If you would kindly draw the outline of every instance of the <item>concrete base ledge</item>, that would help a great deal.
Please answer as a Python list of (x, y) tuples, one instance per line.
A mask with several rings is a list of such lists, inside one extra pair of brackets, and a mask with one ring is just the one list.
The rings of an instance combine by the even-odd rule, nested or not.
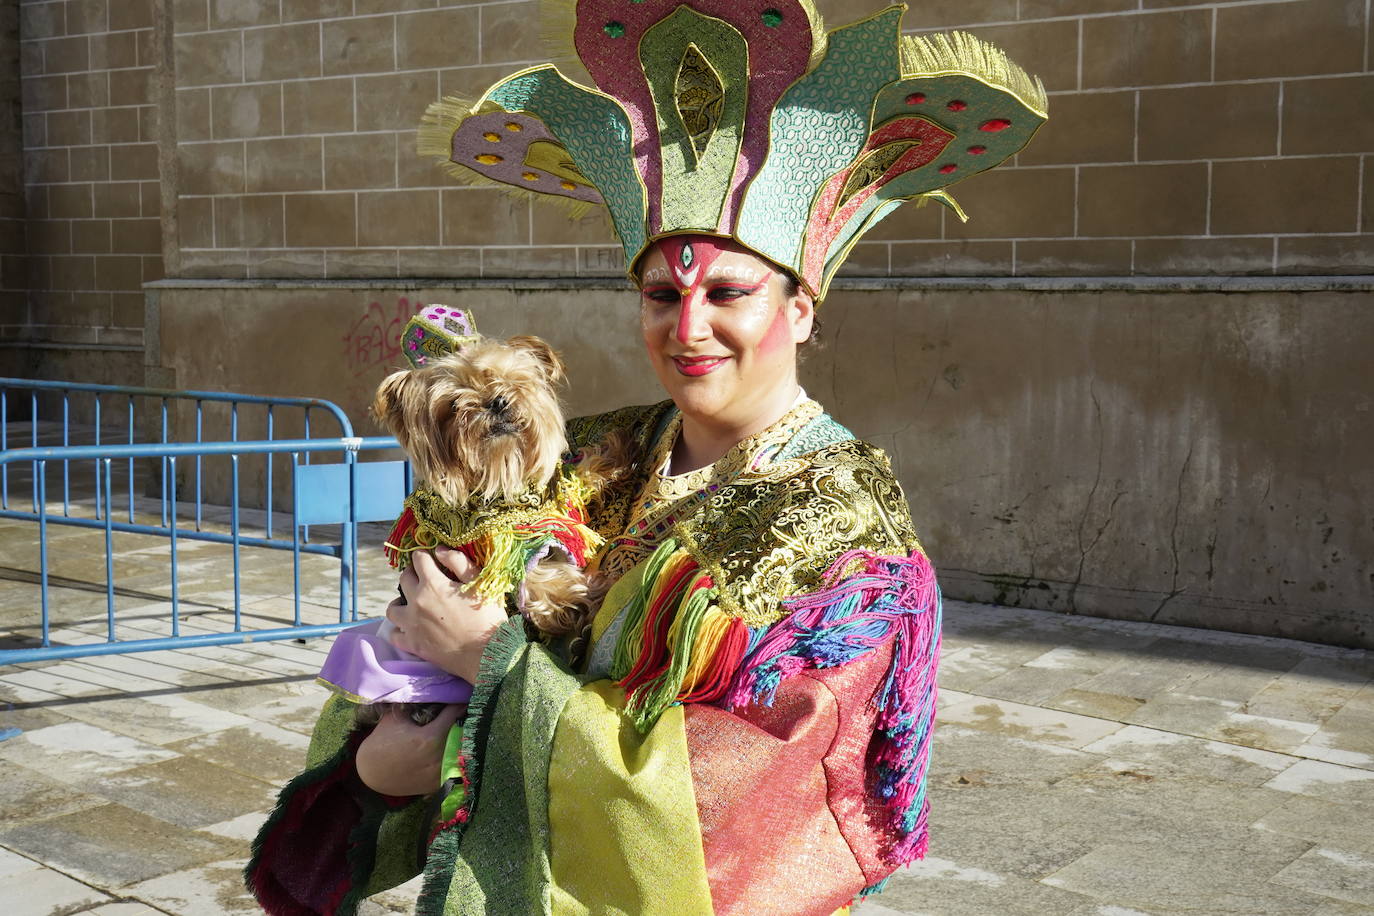
[[(1024, 279), (845, 280), (826, 301), (820, 345), (801, 366), (803, 384), (836, 418), (889, 454), (948, 596), (1083, 614), (1280, 636), (1356, 647), (1374, 647), (1374, 534), (1368, 496), (1374, 489), (1374, 399), (1368, 341), (1374, 338), (1374, 277)], [(568, 364), (568, 411), (587, 413), (664, 397), (642, 351), (636, 300), (622, 279), (486, 279), (164, 282), (149, 285), (146, 365), (159, 368), (158, 386), (324, 397), (342, 405), (364, 435), (374, 431), (365, 411), (380, 380), (403, 360), (396, 343), (401, 329), (420, 301), (474, 309), (482, 331), (495, 336), (534, 332), (553, 343)]]

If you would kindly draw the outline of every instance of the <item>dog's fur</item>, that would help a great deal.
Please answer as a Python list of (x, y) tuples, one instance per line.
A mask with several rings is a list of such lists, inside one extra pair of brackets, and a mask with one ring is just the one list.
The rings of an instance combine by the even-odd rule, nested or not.
[(417, 476), (450, 504), (464, 504), (473, 494), (488, 499), (513, 499), (529, 489), (549, 482), (567, 445), (556, 387), (564, 379), (563, 363), (549, 345), (536, 337), (521, 336), (504, 341), (484, 339), (417, 369), (395, 371), (381, 383), (372, 406), (373, 415), (393, 433), (412, 460)]
[[(461, 505), (473, 496), (488, 500), (513, 499), (531, 489), (544, 489), (558, 470), (561, 456), (568, 448), (557, 388), (564, 378), (564, 365), (550, 346), (539, 338), (519, 335), (506, 341), (483, 339), (419, 368), (393, 372), (380, 385), (372, 406), (372, 413), (397, 439), (410, 458), (418, 479), (451, 504)], [(549, 636), (575, 636), (581, 633), (604, 592), (589, 581), (584, 571), (556, 551), (529, 570), (524, 580), (524, 613), (537, 630)], [(628, 449), (619, 443), (583, 458), (576, 473), (597, 491), (630, 467)]]

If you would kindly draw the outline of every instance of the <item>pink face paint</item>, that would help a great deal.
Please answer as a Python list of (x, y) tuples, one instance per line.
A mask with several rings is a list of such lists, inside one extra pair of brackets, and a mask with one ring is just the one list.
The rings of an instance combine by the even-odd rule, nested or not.
[(688, 292), (695, 292), (715, 260), (733, 248), (726, 248), (723, 240), (708, 236), (695, 235), (669, 237), (659, 243), (673, 281), (686, 298)]
[(666, 260), (669, 273), (681, 297), (681, 305), (674, 337), (681, 343), (685, 344), (691, 341), (693, 319), (697, 310), (701, 307), (705, 293), (703, 279), (709, 272), (712, 264), (723, 254), (732, 250), (722, 244), (723, 240), (707, 236), (674, 236), (663, 240), (659, 244)]
[(772, 322), (758, 346), (758, 352), (762, 355), (771, 355), (784, 347), (787, 343), (792, 341), (791, 330), (786, 317), (787, 307), (785, 303), (776, 312)]
[(684, 289), (679, 312), (678, 322), (675, 332), (675, 337), (680, 343), (687, 344), (691, 339), (691, 328), (692, 320), (698, 304), (693, 301), (690, 290)]

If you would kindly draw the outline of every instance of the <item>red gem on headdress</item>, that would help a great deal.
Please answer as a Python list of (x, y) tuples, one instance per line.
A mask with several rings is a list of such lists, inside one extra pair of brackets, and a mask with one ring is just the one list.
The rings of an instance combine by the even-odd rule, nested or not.
[(976, 145), (968, 147), (967, 152), (973, 155), (980, 155), (986, 152), (986, 146)]
[(927, 99), (924, 93), (916, 92), (907, 96), (905, 100), (906, 104), (910, 105), (921, 104)]
[(967, 108), (967, 103), (961, 100), (954, 100), (947, 103), (947, 108), (951, 111), (961, 111)]
[(1011, 121), (1004, 119), (992, 119), (981, 124), (979, 130), (986, 132), (997, 132), (1005, 129), (1011, 126)]
[(943, 174), (950, 174), (957, 170), (957, 165), (951, 163), (943, 165), (939, 168), (939, 172)]

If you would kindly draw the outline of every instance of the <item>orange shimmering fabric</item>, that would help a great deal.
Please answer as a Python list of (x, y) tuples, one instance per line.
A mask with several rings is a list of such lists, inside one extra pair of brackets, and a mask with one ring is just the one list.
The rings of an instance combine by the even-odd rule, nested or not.
[[(894, 866), (882, 863), (881, 852), (895, 843), (882, 808), (865, 782), (865, 755), (873, 734), (874, 713), (868, 704), (890, 663), (890, 650), (884, 648), (842, 668), (803, 672), (780, 685), (772, 707), (752, 705), (728, 713), (711, 706), (687, 705), (685, 716), (688, 747), (712, 900), (717, 913), (828, 915), (847, 905), (861, 889), (884, 878)], [(837, 675), (844, 683), (828, 684)]]

